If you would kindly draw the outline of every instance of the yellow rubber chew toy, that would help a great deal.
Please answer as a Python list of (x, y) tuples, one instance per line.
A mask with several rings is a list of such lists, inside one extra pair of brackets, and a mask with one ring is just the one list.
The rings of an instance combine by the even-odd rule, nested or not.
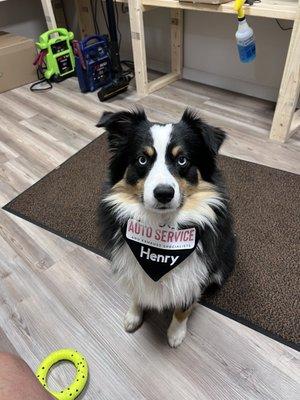
[[(88, 377), (88, 365), (83, 355), (73, 349), (62, 349), (52, 353), (43, 360), (37, 369), (36, 376), (40, 382), (49, 393), (54, 397), (59, 400), (72, 400), (77, 398), (83, 390), (86, 384)], [(63, 389), (59, 392), (50, 390), (47, 384), (47, 376), (51, 367), (62, 361), (69, 361), (75, 365), (76, 371), (76, 376), (74, 380), (71, 385)]]

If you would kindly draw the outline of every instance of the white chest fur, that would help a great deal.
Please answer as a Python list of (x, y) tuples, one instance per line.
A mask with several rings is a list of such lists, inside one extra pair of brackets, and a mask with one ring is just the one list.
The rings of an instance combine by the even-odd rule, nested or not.
[(126, 290), (130, 296), (145, 308), (154, 308), (160, 310), (170, 307), (178, 307), (187, 305), (190, 302), (200, 297), (201, 293), (201, 285), (208, 283), (208, 270), (204, 262), (195, 251), (179, 265), (161, 278), (158, 282), (153, 281), (144, 271), (135, 258), (127, 243), (124, 243), (120, 249), (114, 251), (112, 261), (112, 267), (122, 288)]

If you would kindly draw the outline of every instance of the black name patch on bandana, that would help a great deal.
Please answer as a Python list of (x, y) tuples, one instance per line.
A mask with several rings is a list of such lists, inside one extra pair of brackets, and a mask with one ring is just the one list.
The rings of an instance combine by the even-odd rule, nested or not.
[(199, 239), (197, 229), (194, 227), (183, 229), (177, 229), (166, 225), (162, 226), (155, 226), (147, 225), (133, 219), (129, 219), (127, 223), (122, 230), (123, 236), (141, 267), (154, 281), (158, 281), (163, 276), (173, 269), (186, 259), (196, 248)]

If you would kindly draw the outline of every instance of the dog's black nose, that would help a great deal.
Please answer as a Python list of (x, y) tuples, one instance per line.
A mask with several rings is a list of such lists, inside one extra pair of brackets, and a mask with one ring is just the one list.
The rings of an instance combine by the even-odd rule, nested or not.
[(173, 187), (169, 185), (168, 185), (160, 184), (162, 185), (158, 185), (154, 190), (154, 197), (161, 203), (165, 204), (169, 202), (173, 199), (175, 192)]

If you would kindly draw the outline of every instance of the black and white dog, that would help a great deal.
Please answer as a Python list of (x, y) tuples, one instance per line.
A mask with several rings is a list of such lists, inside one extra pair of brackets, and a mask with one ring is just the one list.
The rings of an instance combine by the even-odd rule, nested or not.
[(142, 322), (144, 309), (162, 310), (168, 308), (174, 309), (173, 318), (168, 330), (168, 342), (173, 347), (177, 347), (183, 340), (186, 334), (187, 320), (193, 306), (207, 287), (214, 283), (222, 285), (234, 267), (235, 251), (235, 244), (230, 213), (228, 209), (228, 198), (222, 177), (216, 166), (216, 156), (225, 136), (224, 132), (205, 123), (193, 111), (186, 109), (180, 122), (166, 125), (149, 122), (143, 110), (104, 113), (97, 126), (106, 128), (111, 156), (109, 171), (109, 186), (101, 202), (100, 210), (103, 235), (111, 252), (112, 268), (118, 279), (131, 297), (131, 306), (125, 316), (125, 331), (132, 331), (138, 328)]

